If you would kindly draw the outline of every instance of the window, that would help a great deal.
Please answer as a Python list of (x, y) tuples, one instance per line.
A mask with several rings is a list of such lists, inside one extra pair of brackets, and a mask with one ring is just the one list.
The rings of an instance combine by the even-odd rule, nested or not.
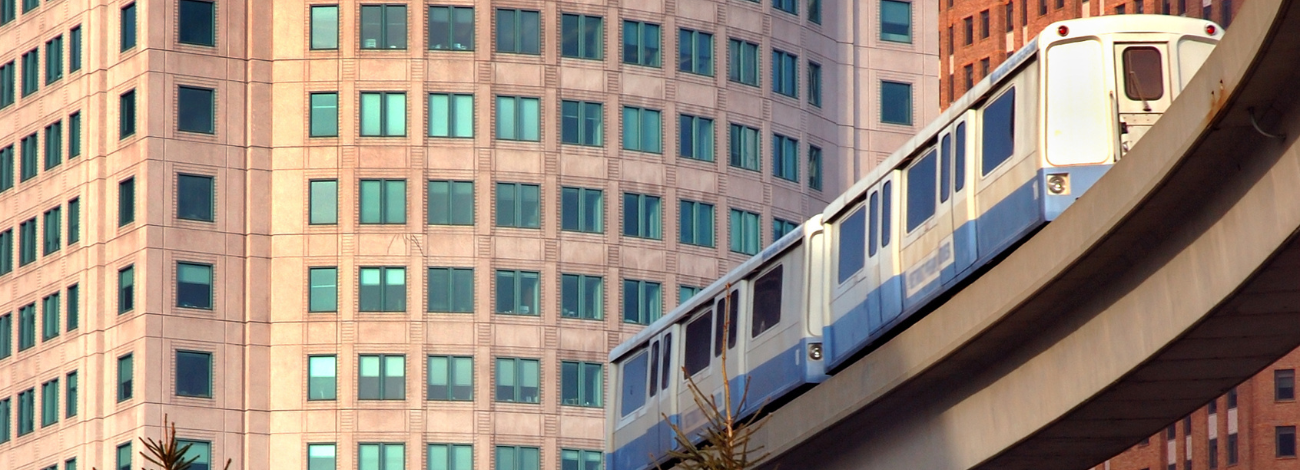
[(511, 446), (496, 446), (496, 470), (537, 470), (540, 468), (539, 457), (540, 449), (533, 447)]
[(38, 91), (40, 85), (39, 80), (40, 74), (38, 49), (34, 49), (22, 55), (23, 71), (22, 96), (26, 97)]
[(603, 191), (595, 189), (562, 187), (561, 224), (561, 230), (592, 233), (603, 233)]
[(1230, 26), (1232, 18), (1232, 13), (1233, 9), (1231, 0), (1223, 0), (1220, 4), (1220, 17), (1223, 28), (1227, 28)]
[(23, 13), (25, 14), (35, 9), (39, 6), (40, 2), (39, 0), (23, 0)]
[(990, 25), (989, 10), (984, 10), (980, 12), (980, 38), (983, 39), (988, 38), (990, 34)]
[(63, 40), (61, 35), (50, 40), (45, 43), (46, 53), (46, 61), (45, 72), (47, 85), (58, 81), (63, 75), (62, 52), (62, 46)]
[(661, 283), (639, 280), (624, 279), (623, 284), (623, 323), (647, 325), (658, 319), (662, 314), (662, 302)]
[(133, 266), (128, 266), (118, 271), (118, 313), (122, 314), (133, 310)]
[(798, 140), (789, 137), (773, 133), (773, 172), (776, 177), (791, 181), (798, 182), (798, 152), (799, 144)]
[(79, 392), (79, 377), (77, 371), (69, 372), (65, 377), (65, 418), (70, 418), (74, 417), (78, 414)]
[(586, 102), (563, 100), (561, 107), (561, 143), (591, 146), (602, 146), (603, 110), (602, 104), (597, 102)]
[(808, 64), (808, 85), (807, 83), (808, 102), (812, 105), (819, 108), (822, 106), (822, 80), (821, 65), (810, 61)]
[(368, 180), (362, 179), (360, 183), (359, 195), (360, 211), (360, 224), (406, 224), (406, 180)]
[[(1145, 12), (1144, 4), (1143, 0), (1135, 0), (1134, 2), (1135, 10), (1134, 8), (1136, 14), (1144, 14)], [(1062, 0), (1057, 0), (1058, 3)], [(1057, 7), (1060, 8), (1060, 6)]]
[(500, 227), (533, 228), (540, 228), (539, 196), (539, 185), (512, 183), (497, 183), (496, 188), (497, 205), (496, 210), (496, 224)]
[(76, 461), (76, 457), (65, 460), (64, 465), (64, 470), (77, 470)]
[(58, 251), (61, 247), (61, 242), (60, 238), (61, 232), (61, 223), (62, 219), (61, 208), (56, 207), (43, 213), (44, 220), (43, 255), (48, 256)]
[(13, 334), (13, 324), (12, 326), (13, 317), (11, 313), (6, 313), (0, 316), (0, 359), (4, 359), (12, 356), (13, 352), (13, 346), (12, 342)]
[(624, 193), (623, 209), (624, 213), (623, 224), (623, 236), (656, 239), (661, 239), (661, 206), (659, 197), (632, 193)]
[(644, 350), (622, 364), (623, 369), (622, 378), (620, 416), (627, 416), (645, 405), (647, 390), (647, 354)]
[(307, 449), (308, 470), (337, 470), (336, 453), (336, 445), (332, 443), (326, 444), (308, 444)]
[(36, 342), (35, 329), (36, 331), (36, 311), (35, 302), (19, 308), (20, 321), (19, 344), (19, 351), (23, 351), (31, 348), (35, 346)]
[(601, 17), (566, 13), (562, 14), (561, 29), (561, 56), (575, 58), (595, 60), (602, 60), (603, 36), (603, 21)]
[(358, 470), (404, 470), (405, 459), (404, 444), (396, 443), (386, 443), (366, 444), (358, 444)]
[(213, 366), (211, 353), (207, 352), (183, 351), (176, 351), (176, 379), (175, 392), (177, 396), (205, 398), (212, 398)]
[(792, 54), (786, 52), (773, 49), (772, 55), (773, 57), (772, 69), (773, 81), (773, 91), (779, 94), (795, 98), (797, 98), (798, 57)]
[(37, 223), (35, 217), (26, 221), (20, 223), (20, 257), (19, 264), (22, 266), (35, 262), (37, 255)]
[(921, 226), (934, 215), (936, 208), (936, 189), (935, 185), (937, 180), (936, 171), (936, 152), (932, 150), (914, 163), (907, 171), (907, 232), (911, 232)]
[(1012, 88), (983, 109), (983, 130), (981, 143), (983, 147), (982, 158), (982, 174), (987, 176), (1002, 163), (1012, 156), (1015, 146), (1015, 89)]
[(405, 267), (361, 267), (359, 273), (359, 311), (364, 312), (404, 312), (406, 307), (406, 286)]
[(741, 210), (734, 209), (730, 210), (730, 251), (750, 255), (757, 254), (760, 247), (759, 214)]
[(1295, 376), (1294, 369), (1280, 369), (1274, 371), (1275, 401), (1289, 401), (1295, 399)]
[(336, 92), (310, 93), (310, 137), (338, 137), (338, 98)]
[(539, 361), (534, 359), (506, 358), (496, 358), (496, 400), (500, 402), (529, 403), (539, 403)]
[(213, 266), (208, 264), (177, 262), (177, 291), (176, 295), (177, 307), (184, 308), (207, 309), (213, 309)]
[(1210, 438), (1208, 441), (1208, 469), (1214, 469), (1218, 468), (1218, 438)]
[(21, 152), (22, 150), (20, 174), (21, 181), (27, 181), (35, 177), (38, 172), (38, 164), (37, 160), (38, 150), (38, 141), (37, 134), (33, 133), (21, 140)]
[(713, 119), (682, 114), (679, 118), (679, 156), (698, 160), (712, 162), (714, 158), (714, 126)]
[(119, 100), (119, 138), (124, 139), (135, 134), (135, 90), (133, 89), (120, 95)]
[(1237, 464), (1239, 460), (1238, 437), (1238, 433), (1231, 433), (1227, 435), (1226, 450), (1226, 463), (1229, 465)]
[(8, 230), (0, 231), (0, 275), (4, 275), (13, 271), (13, 232), (11, 228)]
[(406, 136), (406, 94), (399, 92), (362, 92), (360, 110), (361, 114), (360, 135), (364, 137), (369, 136)]
[(472, 313), (474, 305), (474, 281), (472, 268), (428, 268), (428, 312)]
[(886, 81), (881, 81), (881, 119), (883, 123), (906, 125), (912, 125), (912, 95), (911, 84)]
[(66, 288), (66, 311), (67, 320), (66, 330), (71, 331), (76, 330), (79, 326), (79, 287), (76, 283)]
[(536, 55), (540, 53), (540, 39), (539, 12), (535, 11), (511, 9), (497, 9), (497, 51), (507, 53), (531, 54)]
[(623, 62), (629, 64), (653, 67), (659, 67), (661, 63), (660, 54), (660, 25), (645, 22), (624, 20), (623, 25)]
[(429, 98), (429, 123), (428, 136), (433, 137), (458, 138), (471, 138), (474, 134), (474, 99), (472, 94), (430, 93)]
[(337, 223), (337, 180), (314, 180), (309, 182), (309, 223), (314, 225), (319, 224), (327, 224), (331, 225)]
[(539, 273), (529, 271), (497, 270), (496, 275), (496, 313), (502, 314), (525, 315), (540, 316), (540, 304)]
[(472, 357), (448, 356), (428, 356), (428, 384), (427, 399), (434, 401), (473, 401), (473, 380), (474, 374)]
[(967, 17), (963, 19), (964, 39), (964, 44), (969, 45), (973, 44), (974, 36), (973, 21), (973, 17)]
[(14, 21), (17, 15), (16, 10), (15, 0), (0, 0), (0, 25), (4, 25)]
[(58, 420), (59, 388), (58, 378), (42, 383), (41, 390), (41, 426), (46, 427), (57, 423)]
[(628, 150), (655, 153), (661, 153), (661, 112), (657, 110), (625, 106), (623, 106), (623, 149)]
[(308, 356), (308, 400), (335, 400), (337, 385), (337, 356), (330, 355), (326, 356)]
[(1124, 50), (1123, 57), (1123, 64), (1125, 80), (1125, 95), (1131, 100), (1157, 100), (1162, 98), (1164, 93), (1163, 61), (1160, 51), (1153, 47), (1129, 47)]
[(798, 0), (773, 0), (773, 7), (778, 10), (786, 12), (798, 16)]
[(211, 470), (211, 443), (204, 441), (182, 440), (177, 440), (177, 444), (182, 448), (188, 447), (187, 451), (182, 455), (183, 461), (192, 462), (188, 470)]
[(117, 399), (118, 403), (131, 399), (133, 395), (133, 359), (132, 354), (128, 354), (118, 357), (117, 362)]
[(57, 293), (42, 298), (42, 341), (48, 341), (58, 336), (60, 332), (60, 295)]
[(401, 355), (360, 355), (358, 368), (359, 374), (357, 393), (358, 399), (367, 400), (405, 400), (405, 357)]
[(339, 26), (339, 7), (335, 5), (327, 6), (312, 6), (310, 10), (311, 24), (311, 31), (310, 48), (314, 50), (338, 50)]
[(132, 465), (132, 447), (131, 442), (128, 442), (121, 444), (116, 447), (116, 466), (117, 470), (130, 470)]
[[(1048, 11), (1047, 0), (1038, 0), (1038, 14), (1041, 16), (1046, 15)], [(1124, 5), (1120, 5), (1117, 9), (1117, 13), (1121, 14), (1125, 13), (1124, 9)]]
[(709, 247), (713, 247), (715, 242), (714, 229), (714, 205), (700, 202), (691, 201), (682, 199), (680, 203), (679, 221), (680, 237), (680, 242), (686, 244)]
[(15, 100), (15, 88), (16, 66), (14, 60), (0, 66), (0, 108), (5, 108), (14, 104)]
[(981, 77), (987, 77), (989, 72), (990, 66), (990, 61), (987, 57), (980, 60)]
[(602, 407), (603, 373), (601, 363), (594, 363), (563, 361), (561, 365), (561, 404), (571, 406), (594, 407)]
[(0, 192), (6, 191), (13, 188), (14, 184), (14, 165), (13, 144), (0, 148)]
[(679, 38), (678, 42), (679, 54), (678, 71), (708, 76), (713, 76), (714, 72), (713, 47), (713, 34), (686, 29), (679, 29)]
[(822, 149), (816, 146), (809, 145), (808, 168), (808, 185), (810, 189), (821, 191), (823, 189), (822, 162)]
[(13, 421), (11, 399), (9, 398), (0, 399), (0, 443), (5, 443), (11, 441), (11, 424)]
[(963, 67), (964, 76), (964, 80), (965, 90), (969, 90), (973, 87), (974, 83), (974, 79), (973, 64), (968, 64)]
[(19, 410), (17, 422), (18, 434), (20, 437), (34, 432), (35, 408), (35, 388), (23, 391), (18, 394)]
[(728, 44), (729, 63), (728, 70), (728, 81), (736, 82), (757, 87), (759, 83), (759, 70), (760, 66), (758, 52), (758, 44), (736, 39), (729, 39)]
[[(685, 335), (685, 348), (684, 367), (687, 378), (708, 367), (710, 362), (709, 355), (712, 338), (712, 311), (706, 311), (706, 313), (687, 324)], [(624, 365), (625, 375), (628, 366)]]
[(215, 27), (215, 2), (198, 0), (179, 0), (179, 23), (177, 29), (180, 43), (204, 46), (215, 46), (216, 42)]
[(68, 122), (68, 156), (70, 160), (81, 155), (81, 116), (79, 111), (69, 115)]
[(121, 8), (120, 19), (120, 51), (124, 52), (133, 48), (136, 44), (136, 8), (133, 2)]
[(598, 276), (571, 274), (562, 274), (561, 298), (562, 296), (561, 316), (565, 318), (576, 318), (594, 320), (603, 320), (603, 278)]
[(473, 466), (473, 458), (472, 445), (468, 444), (428, 444), (428, 457), (429, 461), (428, 470), (472, 470)]
[(212, 176), (179, 174), (177, 178), (177, 219), (210, 222), (214, 222), (214, 186)]
[(462, 51), (474, 51), (474, 12), (473, 7), (457, 6), (430, 6), (428, 10), (428, 49), (433, 50)]
[(497, 96), (497, 138), (502, 140), (531, 141), (540, 141), (540, 98)]
[(1014, 2), (1007, 2), (1005, 5), (1004, 19), (1005, 27), (1005, 32), (1010, 32), (1014, 31), (1014, 23), (1013, 19), (1014, 11)]
[(1276, 426), (1276, 457), (1296, 457), (1296, 426)]
[(309, 269), (309, 312), (337, 312), (337, 267), (314, 267)]
[[(911, 3), (906, 1), (890, 0), (881, 0), (881, 40), (885, 41), (907, 43), (912, 42), (911, 21)], [(965, 20), (969, 31), (970, 17)]]
[(361, 5), (361, 14), (360, 45), (361, 49), (406, 49), (406, 43), (407, 13), (405, 5)]
[(798, 227), (798, 223), (773, 217), (773, 241), (778, 240), (787, 234), (793, 232)]

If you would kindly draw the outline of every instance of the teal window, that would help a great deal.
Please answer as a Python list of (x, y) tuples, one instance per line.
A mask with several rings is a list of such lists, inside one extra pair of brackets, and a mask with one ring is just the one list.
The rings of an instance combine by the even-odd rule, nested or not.
[(539, 285), (540, 273), (529, 271), (505, 270), (497, 270), (496, 275), (496, 313), (502, 314), (540, 316), (540, 290)]
[(77, 462), (75, 457), (65, 460), (63, 470), (77, 470)]
[(19, 410), (17, 420), (17, 433), (19, 437), (24, 436), (33, 432), (35, 427), (35, 389), (31, 388), (19, 393), (18, 398)]
[(366, 180), (362, 179), (360, 183), (359, 201), (360, 205), (360, 224), (406, 224), (406, 180)]
[(496, 117), (497, 121), (496, 137), (501, 140), (540, 141), (540, 98), (498, 96), (496, 99), (497, 113)]
[(602, 406), (603, 374), (602, 365), (598, 363), (563, 361), (561, 365), (561, 404), (569, 406), (592, 407), (598, 408)]
[(603, 278), (598, 276), (571, 274), (562, 274), (561, 298), (562, 296), (561, 316), (565, 318), (574, 318), (594, 320), (603, 320)]
[(465, 313), (472, 313), (474, 305), (474, 281), (472, 268), (449, 268), (435, 267), (428, 270), (428, 312)]
[(42, 341), (48, 341), (55, 338), (59, 335), (61, 330), (60, 325), (60, 308), (61, 300), (59, 292), (42, 298)]
[(116, 447), (116, 470), (131, 470), (132, 464), (132, 447), (131, 442), (128, 442), (121, 444)]
[(472, 445), (468, 444), (428, 444), (428, 470), (473, 470), (473, 458)]
[(601, 146), (603, 142), (603, 107), (601, 103), (565, 100), (561, 101), (561, 143), (591, 146)]
[(0, 148), (0, 193), (13, 188), (14, 184), (14, 149), (13, 144)]
[(822, 105), (822, 70), (820, 64), (810, 61), (808, 64), (808, 75), (807, 84), (808, 102), (812, 105), (820, 108)]
[(821, 191), (823, 188), (823, 173), (822, 150), (820, 147), (810, 145), (808, 159), (808, 185), (810, 189)]
[(713, 247), (715, 243), (715, 213), (714, 205), (700, 202), (685, 200), (680, 200), (679, 227), (680, 243), (708, 247)]
[(188, 351), (177, 351), (175, 367), (175, 392), (176, 396), (203, 398), (212, 398), (213, 368), (212, 354), (208, 352)]
[(798, 57), (790, 53), (773, 49), (772, 58), (773, 91), (779, 94), (791, 97), (797, 98), (798, 94), (797, 80), (798, 74)]
[(540, 466), (540, 449), (535, 447), (511, 446), (496, 446), (496, 466), (495, 470), (539, 470)]
[(6, 397), (0, 401), (0, 444), (8, 442), (12, 439), (11, 428), (11, 423), (13, 422), (12, 409), (12, 403), (11, 399)]
[(527, 54), (540, 54), (540, 39), (539, 12), (535, 11), (511, 9), (497, 9), (497, 33), (496, 38), (497, 52)]
[(37, 257), (37, 220), (33, 218), (20, 223), (20, 258), (19, 263), (21, 267), (34, 262)]
[(13, 324), (13, 316), (10, 312), (0, 315), (0, 359), (4, 359), (10, 357), (13, 353)]
[(428, 133), (429, 137), (471, 138), (474, 134), (474, 98), (472, 94), (430, 93), (429, 98), (429, 128)]
[[(215, 46), (216, 42), (215, 26), (216, 22), (216, 8), (214, 2), (202, 0), (180, 0), (178, 11), (178, 39), (180, 43), (185, 44), (204, 46)], [(206, 467), (200, 470), (207, 470)]]
[(881, 0), (881, 40), (886, 41), (908, 43), (912, 42), (911, 20), (911, 3), (906, 1), (890, 0)]
[(433, 401), (473, 401), (473, 357), (449, 356), (428, 356), (427, 370), (428, 380), (427, 399)]
[(177, 307), (184, 308), (207, 309), (213, 309), (213, 266), (209, 264), (178, 262), (177, 267), (176, 299)]
[(822, 0), (809, 0), (808, 5), (808, 17), (809, 21), (815, 24), (822, 24)]
[(79, 307), (80, 302), (79, 291), (79, 285), (74, 284), (66, 288), (66, 330), (71, 331), (76, 330), (79, 326), (79, 320), (80, 316)]
[(729, 57), (728, 72), (729, 81), (735, 82), (757, 87), (759, 83), (759, 71), (760, 67), (758, 50), (760, 45), (753, 43), (733, 38), (728, 40), (728, 53)]
[(396, 443), (364, 443), (358, 445), (358, 470), (403, 470), (405, 462), (404, 444)]
[(135, 134), (135, 90), (133, 89), (120, 95), (119, 100), (119, 138), (124, 139)]
[(20, 173), (21, 181), (27, 181), (37, 176), (38, 170), (38, 147), (39, 143), (37, 134), (33, 133), (25, 137), (21, 141), (21, 164)]
[(360, 49), (399, 50), (407, 48), (407, 10), (405, 5), (362, 5), (360, 13)]
[(136, 8), (135, 3), (131, 3), (121, 8), (120, 19), (120, 51), (124, 52), (133, 48), (136, 44), (136, 30), (137, 26), (136, 15)]
[(82, 67), (82, 30), (80, 25), (72, 27), (69, 33), (69, 72), (74, 72), (79, 71)]
[(623, 110), (623, 148), (629, 150), (653, 153), (661, 153), (662, 131), (661, 112), (657, 110), (625, 106)]
[(20, 324), (20, 329), (18, 337), (19, 341), (18, 348), (20, 352), (34, 347), (36, 343), (36, 308), (35, 303), (31, 303), (19, 308)]
[(406, 136), (406, 94), (399, 92), (362, 92), (361, 97), (360, 110), (361, 114), (360, 131), (360, 136)]
[(47, 85), (59, 81), (63, 76), (63, 37), (60, 35), (50, 40), (45, 43), (46, 53), (46, 59), (45, 72)]
[(428, 205), (428, 225), (463, 225), (468, 226), (474, 224), (474, 183), (470, 181), (429, 181), (427, 189)]
[(703, 289), (695, 286), (679, 285), (679, 299), (678, 303), (679, 305), (684, 303), (700, 292)]
[(337, 385), (337, 358), (333, 355), (326, 355), (322, 356), (308, 356), (308, 400), (335, 400)]
[(119, 315), (133, 310), (134, 298), (134, 273), (133, 266), (128, 266), (118, 271), (118, 311)]
[(58, 251), (61, 247), (61, 240), (62, 210), (58, 206), (45, 212), (43, 215), (44, 220), (43, 255), (48, 256)]
[(179, 174), (177, 178), (177, 219), (207, 222), (215, 221), (214, 212), (214, 181), (212, 176)]
[(338, 94), (334, 92), (310, 93), (310, 137), (338, 137)]
[(25, 14), (39, 7), (40, 1), (38, 0), (22, 0), (23, 9), (23, 13)]
[(595, 450), (585, 450), (561, 449), (561, 470), (603, 470), (602, 464), (603, 458), (601, 451)]
[(406, 308), (406, 284), (405, 267), (362, 267), (359, 271), (359, 306), (361, 312), (404, 312)]
[(405, 357), (401, 355), (360, 355), (358, 364), (359, 376), (357, 392), (358, 399), (367, 400), (404, 400), (406, 383), (405, 368)]
[(79, 376), (77, 370), (69, 373), (65, 376), (65, 418), (70, 418), (74, 417), (78, 414), (79, 398)]
[(714, 147), (715, 143), (713, 119), (683, 114), (679, 116), (679, 156), (692, 159), (711, 162), (714, 160)]
[(133, 355), (128, 353), (128, 354), (118, 357), (117, 362), (117, 382), (116, 380), (117, 401), (122, 402), (133, 398)]
[(337, 312), (337, 267), (311, 267), (309, 271), (309, 312)]
[(16, 66), (14, 60), (0, 66), (0, 110), (12, 105), (15, 103), (16, 79)]
[(133, 222), (135, 213), (134, 206), (135, 183), (133, 178), (128, 178), (119, 182), (118, 216), (119, 220), (119, 227)]
[(14, 270), (13, 261), (13, 229), (0, 231), (0, 275), (8, 274)]
[(623, 24), (623, 62), (629, 64), (653, 67), (659, 67), (661, 63), (661, 40), (660, 25), (651, 23), (625, 20)]
[(15, 20), (17, 15), (16, 0), (0, 0), (0, 25), (5, 25)]
[(582, 59), (599, 60), (603, 59), (603, 17), (574, 14), (562, 14), (561, 23), (561, 56)]
[(603, 233), (603, 191), (596, 189), (563, 187), (561, 197), (561, 230), (592, 233)]
[(324, 444), (308, 444), (307, 448), (308, 470), (337, 470), (337, 458), (336, 445), (332, 443)]
[(631, 193), (624, 193), (623, 213), (623, 236), (653, 239), (662, 239), (661, 206), (661, 201), (659, 197), (655, 196)]
[(23, 71), (22, 96), (26, 97), (38, 91), (40, 85), (39, 81), (40, 79), (39, 56), (37, 48), (32, 50), (22, 55)]
[(339, 7), (335, 4), (325, 6), (312, 6), (310, 10), (311, 22), (311, 33), (310, 48), (314, 50), (338, 50), (339, 30)]
[(79, 111), (69, 115), (68, 120), (68, 155), (69, 159), (75, 158), (81, 155), (82, 140), (81, 123), (81, 116)]
[(536, 404), (540, 402), (540, 375), (539, 360), (533, 359), (511, 358), (496, 358), (496, 398), (497, 402), (530, 403)]
[(647, 325), (658, 319), (662, 313), (662, 300), (661, 283), (639, 280), (624, 279), (623, 284), (623, 319), (624, 323)]
[(474, 7), (456, 6), (430, 6), (428, 10), (428, 49), (433, 50), (456, 51), (474, 51)]
[(887, 81), (881, 81), (881, 121), (888, 124), (912, 125), (912, 95), (911, 84)]
[(776, 177), (790, 181), (799, 182), (798, 171), (799, 160), (798, 156), (799, 144), (798, 140), (789, 137), (773, 133), (773, 173)]
[(760, 247), (759, 214), (741, 210), (734, 209), (730, 210), (730, 251), (750, 255), (757, 254)]
[(773, 7), (778, 10), (786, 12), (794, 15), (798, 15), (798, 0), (773, 0)]
[(332, 225), (337, 223), (337, 205), (338, 185), (337, 180), (311, 180), (309, 184), (309, 223), (313, 225)]
[(729, 162), (730, 166), (751, 170), (758, 171), (760, 159), (760, 146), (759, 129), (731, 122), (729, 134)]
[(530, 184), (510, 183), (496, 183), (496, 225), (500, 227), (535, 228), (540, 228), (539, 195), (539, 186)]
[(798, 224), (794, 222), (773, 217), (773, 241), (777, 240), (796, 229)]
[(678, 41), (679, 55), (678, 70), (685, 72), (707, 76), (714, 76), (713, 34), (709, 33), (680, 28)]
[(177, 97), (177, 125), (179, 131), (208, 134), (215, 134), (215, 90), (195, 87), (179, 86)]
[(177, 444), (186, 451), (182, 455), (182, 461), (191, 463), (187, 470), (211, 470), (211, 443), (204, 441), (182, 440), (177, 440)]
[(57, 378), (41, 384), (41, 427), (47, 427), (56, 424), (59, 419), (59, 382)]

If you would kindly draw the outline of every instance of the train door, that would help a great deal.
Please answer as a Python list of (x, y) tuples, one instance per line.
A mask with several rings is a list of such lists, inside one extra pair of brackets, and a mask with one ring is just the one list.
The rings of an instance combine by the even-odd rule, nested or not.
[(707, 392), (720, 388), (718, 360), (713, 356), (715, 314), (712, 305), (706, 303), (700, 310), (693, 314), (690, 320), (686, 322), (681, 334), (681, 364), (685, 374), (672, 374), (676, 382), (670, 390), (675, 398), (679, 420), (678, 424), (682, 431), (690, 435), (706, 423), (705, 416), (696, 404), (692, 393), (686, 382), (689, 377), (701, 391)]
[(900, 227), (901, 223), (896, 223), (900, 205), (897, 190), (900, 171), (893, 171), (883, 179), (880, 188), (880, 217), (878, 222), (879, 238), (880, 243), (877, 261), (879, 279), (881, 280), (880, 295), (880, 308), (882, 323), (889, 323), (899, 316), (903, 309), (903, 286), (902, 275), (899, 265)]
[[(739, 314), (748, 310), (746, 296), (740, 292), (747, 281), (742, 281), (732, 286), (729, 292), (716, 298), (714, 304), (714, 373), (716, 377), (713, 389), (701, 387), (702, 390), (711, 390), (720, 407), (724, 404), (722, 377), (729, 377), (732, 410), (737, 412), (743, 392), (744, 358), (744, 344), (742, 332), (746, 315)], [(726, 353), (725, 370), (723, 375), (723, 355), (724, 348)]]
[(969, 158), (973, 153), (968, 145), (968, 118), (974, 113), (969, 111), (950, 127), (952, 160), (951, 159), (952, 193), (951, 209), (953, 233), (952, 240), (954, 278), (959, 279), (971, 267), (978, 256), (975, 225), (977, 213), (972, 194), (973, 182), (969, 172), (970, 163)]
[(942, 284), (942, 271), (951, 264), (951, 218), (949, 209), (951, 198), (951, 180), (943, 180), (943, 176), (949, 176), (950, 168), (944, 165), (945, 152), (941, 152), (941, 145), (927, 148), (905, 168), (904, 187), (901, 195), (904, 199), (904, 205), (902, 221), (905, 225), (900, 249), (903, 272), (904, 306), (909, 310), (923, 303), (938, 292)]
[(1151, 43), (1117, 42), (1114, 47), (1114, 56), (1116, 75), (1116, 111), (1118, 115), (1121, 150), (1121, 155), (1131, 149), (1145, 134), (1168, 107), (1172, 100), (1170, 85), (1169, 63), (1166, 43)]

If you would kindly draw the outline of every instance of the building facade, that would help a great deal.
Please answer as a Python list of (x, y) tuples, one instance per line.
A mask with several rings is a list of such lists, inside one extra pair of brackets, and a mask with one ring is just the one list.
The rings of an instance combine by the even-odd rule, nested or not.
[(205, 470), (231, 459), (235, 468), (396, 470), (492, 468), (510, 470), (600, 468), (607, 350), (816, 211), (937, 114), (937, 48), (935, 4), (900, 0), (803, 0), (489, 1), (0, 0), (0, 469), (140, 468), (141, 437), (157, 438), (170, 420)]

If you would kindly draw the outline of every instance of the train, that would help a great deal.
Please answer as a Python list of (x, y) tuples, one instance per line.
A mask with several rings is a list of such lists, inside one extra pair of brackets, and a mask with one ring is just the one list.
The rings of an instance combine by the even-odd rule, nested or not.
[(1160, 15), (1116, 15), (1054, 22), (969, 90), (937, 118), (823, 210), (610, 352), (610, 403), (607, 409), (606, 469), (641, 470), (662, 466), (677, 445), (672, 424), (696, 441), (706, 420), (687, 386), (687, 378), (722, 402), (724, 356), (735, 415), (743, 417), (769, 411), (822, 381), (882, 344), (1066, 210), (1142, 138), (1205, 61), (1224, 32), (1219, 25), (1206, 20)]

